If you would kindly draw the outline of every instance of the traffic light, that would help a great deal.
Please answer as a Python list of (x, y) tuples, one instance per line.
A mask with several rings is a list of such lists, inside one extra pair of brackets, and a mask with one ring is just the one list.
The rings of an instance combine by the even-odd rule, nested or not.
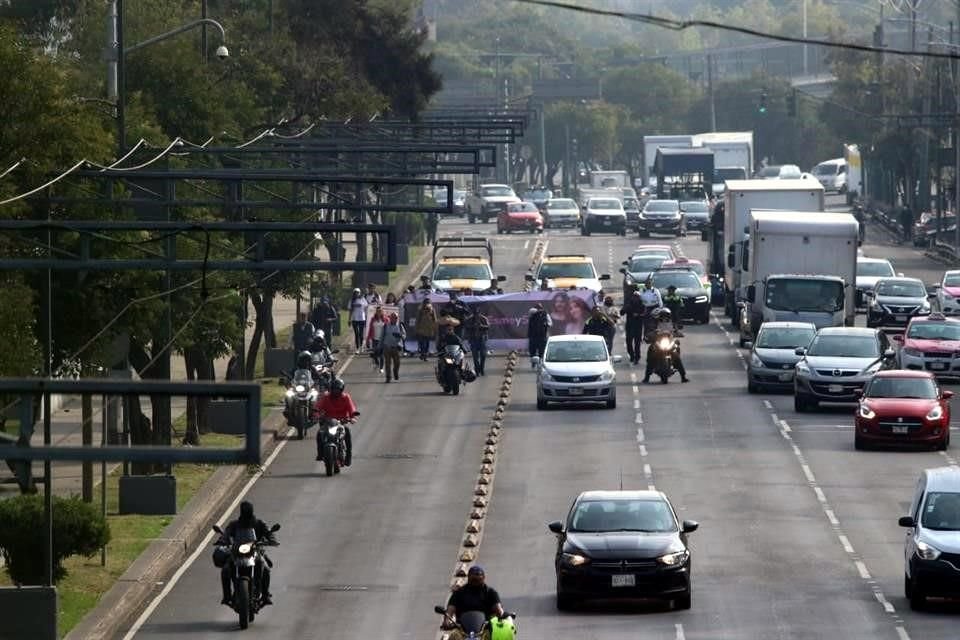
[(758, 112), (761, 114), (765, 114), (767, 111), (767, 95), (766, 91), (762, 91), (760, 98), (760, 101), (758, 107)]
[(578, 141), (576, 138), (572, 138), (570, 142), (570, 148), (571, 154), (575, 159), (578, 155)]
[(786, 95), (787, 112), (789, 117), (797, 117), (797, 103), (798, 97), (796, 88)]

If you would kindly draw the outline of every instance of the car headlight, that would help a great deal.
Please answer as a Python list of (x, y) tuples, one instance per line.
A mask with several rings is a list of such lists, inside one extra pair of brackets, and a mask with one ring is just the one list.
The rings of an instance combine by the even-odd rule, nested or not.
[(708, 301), (708, 297), (704, 295), (700, 295), (702, 296), (698, 296), (694, 299), (694, 303), (700, 304), (701, 303), (705, 303)]
[(543, 381), (553, 381), (553, 377), (551, 375), (547, 370), (543, 369), (541, 369), (540, 373), (542, 382)]
[(940, 550), (933, 546), (922, 541), (917, 542), (916, 552), (917, 556), (924, 560), (936, 560), (941, 554)]
[(238, 554), (245, 555), (251, 552), (252, 547), (252, 543), (245, 543), (238, 546)]
[(809, 375), (810, 370), (806, 363), (801, 361), (795, 365), (795, 370), (798, 375)]
[(926, 416), (926, 420), (940, 420), (943, 416), (943, 410), (940, 405), (936, 405), (930, 410)]
[(753, 352), (750, 357), (750, 363), (751, 367), (758, 368), (762, 368), (765, 366), (762, 360)]
[(600, 376), (600, 380), (603, 382), (611, 382), (615, 377), (615, 373), (612, 371), (604, 371)]
[(928, 301), (924, 301), (921, 305), (921, 311), (924, 312), (929, 312), (931, 308), (931, 306), (929, 302)]
[(923, 352), (919, 349), (912, 347), (903, 347), (901, 350), (902, 355), (914, 357), (922, 357)]
[(685, 563), (689, 557), (689, 552), (685, 549), (683, 550), (666, 554), (657, 558), (657, 562), (666, 566), (676, 566)]
[(570, 566), (581, 566), (585, 564), (589, 563), (590, 559), (588, 557), (578, 554), (567, 553), (563, 553), (561, 557), (564, 563)]
[(883, 363), (880, 361), (878, 361), (873, 363), (865, 368), (860, 372), (863, 375), (871, 375), (875, 373), (881, 369)]
[(875, 413), (867, 404), (861, 403), (858, 411), (858, 415), (862, 418), (869, 420), (875, 419), (876, 415)]

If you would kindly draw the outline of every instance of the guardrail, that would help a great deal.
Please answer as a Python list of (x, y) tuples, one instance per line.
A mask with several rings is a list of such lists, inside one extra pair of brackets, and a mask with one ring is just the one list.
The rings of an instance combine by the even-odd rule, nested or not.
[[(923, 238), (913, 237), (914, 246), (927, 248), (927, 253), (936, 258), (954, 260), (960, 258), (960, 252), (953, 243), (939, 238), (936, 229), (923, 233)], [(866, 214), (875, 222), (899, 237), (903, 238), (903, 228), (897, 217), (874, 207), (865, 210)], [(953, 239), (957, 226), (953, 224), (941, 229), (940, 235)]]

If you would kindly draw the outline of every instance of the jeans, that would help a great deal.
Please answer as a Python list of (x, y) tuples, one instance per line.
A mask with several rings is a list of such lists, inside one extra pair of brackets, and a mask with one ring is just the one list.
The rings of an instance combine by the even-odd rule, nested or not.
[(470, 344), (471, 353), (473, 358), (474, 368), (477, 374), (484, 375), (485, 362), (487, 353), (486, 341), (486, 337), (482, 338), (471, 339)]
[(421, 359), (426, 359), (429, 351), (429, 344), (432, 338), (428, 336), (418, 336), (418, 351)]
[(384, 369), (384, 358), (383, 349), (379, 340), (371, 340), (371, 357), (376, 367), (380, 369)]
[(351, 323), (353, 328), (355, 344), (355, 348), (358, 352), (363, 344), (363, 336), (364, 330), (366, 323), (365, 321), (352, 321)]

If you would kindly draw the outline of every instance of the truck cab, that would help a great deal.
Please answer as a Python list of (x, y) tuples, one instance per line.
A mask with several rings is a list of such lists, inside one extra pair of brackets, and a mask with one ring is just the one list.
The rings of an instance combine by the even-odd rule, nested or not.
[[(467, 290), (477, 295), (494, 287), (496, 282), (505, 281), (505, 276), (495, 276), (492, 269), (493, 259), (493, 246), (485, 237), (459, 236), (439, 237), (433, 246), (431, 287), (437, 291), (448, 293), (454, 291), (459, 293)], [(454, 250), (477, 249), (484, 250), (485, 255), (448, 255), (445, 250)]]

